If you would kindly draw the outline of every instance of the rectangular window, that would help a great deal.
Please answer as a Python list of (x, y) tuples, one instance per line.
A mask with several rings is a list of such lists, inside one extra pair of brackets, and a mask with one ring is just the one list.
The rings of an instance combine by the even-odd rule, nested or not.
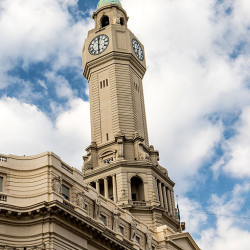
[(108, 79), (106, 79), (106, 86), (108, 86)]
[(107, 220), (106, 216), (105, 216), (101, 214), (101, 221), (105, 224), (103, 225), (107, 225)]
[(140, 246), (140, 237), (136, 236), (136, 241)]
[(100, 81), (100, 87), (102, 90), (102, 81)]
[(121, 225), (119, 228), (120, 228), (120, 232), (123, 236), (124, 234), (124, 229)]
[(0, 192), (3, 192), (3, 177), (0, 177)]
[(69, 195), (70, 189), (66, 186), (63, 184), (62, 187), (62, 193), (63, 197), (67, 200), (69, 200)]
[(103, 80), (103, 87), (105, 87), (105, 80)]
[(108, 132), (107, 134), (106, 132), (106, 136), (107, 142), (109, 139)]
[(104, 160), (104, 164), (107, 164), (113, 161), (113, 157), (111, 157), (109, 158)]

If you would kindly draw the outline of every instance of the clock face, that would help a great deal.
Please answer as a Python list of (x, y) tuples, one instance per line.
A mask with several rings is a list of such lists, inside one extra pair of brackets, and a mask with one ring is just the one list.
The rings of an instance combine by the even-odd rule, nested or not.
[(133, 38), (132, 41), (132, 46), (135, 53), (139, 60), (143, 61), (144, 60), (144, 56), (142, 48), (137, 40)]
[(89, 45), (89, 53), (93, 55), (97, 55), (101, 53), (107, 48), (109, 43), (109, 39), (108, 36), (103, 34), (104, 35), (100, 35), (94, 38)]

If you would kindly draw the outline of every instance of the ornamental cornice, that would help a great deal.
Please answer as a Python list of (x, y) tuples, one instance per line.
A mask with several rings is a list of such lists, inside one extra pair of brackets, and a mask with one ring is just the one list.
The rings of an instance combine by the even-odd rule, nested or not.
[[(86, 63), (83, 74), (89, 81), (91, 73), (91, 69), (95, 68), (98, 66), (100, 66), (112, 60), (117, 60), (126, 61), (130, 63), (137, 69), (142, 76), (145, 74), (146, 70), (142, 64), (136, 59), (134, 55), (130, 53), (126, 53), (122, 52), (113, 51), (109, 53), (99, 57)], [(115, 64), (117, 64), (116, 61)]]
[(130, 18), (128, 17), (126, 11), (120, 6), (116, 4), (114, 4), (110, 3), (112, 4), (102, 6), (99, 8), (94, 12), (93, 13), (92, 17), (94, 20), (95, 16), (97, 16), (98, 13), (106, 9), (111, 9), (109, 8), (115, 7), (120, 10), (124, 12), (125, 15), (127, 20)]
[[(133, 249), (133, 245), (131, 241), (121, 240), (115, 237), (115, 232), (114, 232), (97, 221), (95, 219), (88, 216), (84, 216), (73, 210), (65, 206), (59, 201), (53, 201), (51, 202), (44, 202), (37, 205), (32, 206), (24, 208), (8, 205), (6, 205), (0, 209), (0, 216), (5, 216), (7, 220), (6, 222), (13, 223), (17, 223), (24, 219), (30, 218), (40, 220), (39, 215), (43, 217), (43, 219), (45, 215), (51, 216), (52, 215), (56, 215), (82, 229), (83, 231), (91, 233), (92, 236), (90, 238), (100, 239), (111, 245), (116, 245), (120, 247), (119, 249)], [(16, 221), (16, 219), (17, 218), (20, 220)], [(10, 219), (14, 219), (13, 221)]]

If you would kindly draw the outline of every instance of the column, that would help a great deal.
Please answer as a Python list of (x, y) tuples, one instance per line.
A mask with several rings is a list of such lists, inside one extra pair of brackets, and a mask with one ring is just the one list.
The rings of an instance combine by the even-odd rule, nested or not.
[(109, 198), (108, 195), (108, 180), (106, 176), (104, 179), (104, 194), (105, 198)]
[(100, 193), (100, 185), (99, 180), (96, 180), (96, 187), (97, 193)]
[(167, 211), (168, 211), (168, 207), (167, 196), (166, 191), (166, 187), (163, 183), (163, 193), (164, 201), (164, 205)]
[(117, 194), (116, 179), (116, 175), (112, 175), (112, 179), (113, 191), (113, 198), (114, 202), (117, 202)]
[(161, 182), (158, 183), (159, 191), (159, 195), (161, 206), (164, 207), (163, 198), (162, 189)]
[(171, 202), (172, 206), (172, 215), (175, 216), (175, 205), (174, 194), (173, 190), (170, 190), (171, 199), (172, 203)]
[(168, 206), (170, 214), (173, 214), (172, 207), (171, 196), (170, 191), (171, 190), (167, 189), (167, 194), (168, 202)]
[(131, 201), (132, 201), (132, 196), (131, 185), (131, 181), (132, 180), (128, 181), (128, 193), (129, 191), (128, 196), (128, 200)]
[(159, 194), (157, 184), (157, 179), (158, 178), (154, 177), (154, 188), (156, 191), (156, 195), (158, 202), (159, 200)]

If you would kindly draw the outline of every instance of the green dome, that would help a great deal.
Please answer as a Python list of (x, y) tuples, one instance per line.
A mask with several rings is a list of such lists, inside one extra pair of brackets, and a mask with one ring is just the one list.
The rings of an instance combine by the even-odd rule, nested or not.
[(109, 4), (116, 4), (120, 6), (122, 6), (119, 0), (100, 0), (97, 6), (97, 10), (98, 9), (104, 5)]

